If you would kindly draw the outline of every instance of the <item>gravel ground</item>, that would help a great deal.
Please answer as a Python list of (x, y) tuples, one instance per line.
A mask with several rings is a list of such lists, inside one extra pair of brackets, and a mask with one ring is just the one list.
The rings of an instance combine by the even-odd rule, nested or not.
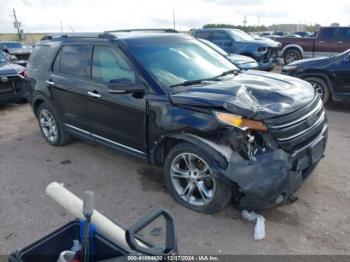
[(266, 239), (259, 241), (253, 241), (253, 225), (243, 220), (235, 206), (231, 205), (215, 215), (207, 215), (195, 213), (176, 204), (164, 188), (161, 171), (127, 155), (81, 141), (76, 141), (64, 147), (52, 147), (46, 143), (40, 133), (35, 119), (28, 105), (11, 105), (0, 108), (0, 243), (0, 254), (7, 254), (14, 249), (22, 247), (30, 243), (73, 219), (47, 197), (43, 197), (45, 187), (52, 181), (64, 182), (69, 189), (80, 197), (85, 189), (95, 191), (95, 207), (125, 227), (137, 220), (150, 209), (163, 206), (174, 213), (177, 223), (180, 253), (186, 254), (350, 254), (350, 181), (349, 177), (350, 161), (350, 135), (349, 104), (328, 105), (328, 116), (330, 128), (329, 141), (325, 157), (309, 179), (297, 193), (299, 199), (292, 204), (281, 206), (261, 212), (266, 218)]

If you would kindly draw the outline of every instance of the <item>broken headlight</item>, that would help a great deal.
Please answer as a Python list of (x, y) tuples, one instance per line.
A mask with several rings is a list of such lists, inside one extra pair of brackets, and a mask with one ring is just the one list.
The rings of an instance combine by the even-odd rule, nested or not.
[(219, 112), (214, 112), (215, 115), (218, 121), (222, 123), (227, 125), (232, 126), (239, 128), (243, 130), (248, 130), (250, 129), (264, 132), (268, 130), (267, 126), (261, 121), (258, 121), (245, 118), (241, 116), (227, 113)]

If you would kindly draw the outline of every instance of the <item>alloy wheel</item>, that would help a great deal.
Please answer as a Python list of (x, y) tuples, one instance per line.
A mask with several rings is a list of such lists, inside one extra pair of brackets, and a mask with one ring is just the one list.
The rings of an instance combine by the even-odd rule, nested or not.
[(56, 141), (58, 137), (58, 133), (57, 126), (56, 122), (52, 114), (46, 109), (44, 109), (40, 111), (39, 119), (40, 123), (40, 126), (45, 136), (49, 141), (54, 142)]
[(323, 101), (324, 96), (324, 92), (323, 87), (319, 84), (315, 82), (311, 82), (312, 87), (313, 87), (316, 92), (320, 97)]
[(286, 54), (285, 60), (287, 64), (289, 64), (295, 61), (299, 60), (299, 57), (297, 53), (293, 52), (288, 52), (290, 53)]
[(171, 178), (171, 182), (178, 195), (185, 201), (190, 204), (198, 206), (202, 206), (207, 204), (211, 202), (215, 195), (216, 189), (216, 182), (212, 175), (212, 172), (207, 162), (197, 155), (192, 153), (183, 153), (176, 156), (172, 161), (170, 174)]

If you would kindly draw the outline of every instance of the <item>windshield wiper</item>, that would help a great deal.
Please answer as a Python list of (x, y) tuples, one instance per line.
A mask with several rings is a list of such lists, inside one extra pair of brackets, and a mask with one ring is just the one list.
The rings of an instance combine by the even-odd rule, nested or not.
[(205, 81), (215, 81), (214, 77), (213, 79), (206, 79), (190, 80), (184, 81), (184, 82), (172, 85), (169, 87), (185, 86), (196, 85), (194, 84), (199, 84)]
[(239, 71), (236, 69), (232, 69), (227, 71), (226, 71), (215, 77), (213, 78), (216, 79), (230, 74), (234, 74), (236, 75)]
[(188, 86), (192, 85), (199, 84), (205, 81), (216, 81), (220, 80), (218, 78), (231, 74), (237, 74), (239, 71), (235, 69), (231, 70), (229, 70), (224, 72), (219, 75), (216, 76), (212, 78), (201, 79), (195, 80), (188, 80), (181, 83), (176, 84), (169, 86), (171, 87), (184, 86)]

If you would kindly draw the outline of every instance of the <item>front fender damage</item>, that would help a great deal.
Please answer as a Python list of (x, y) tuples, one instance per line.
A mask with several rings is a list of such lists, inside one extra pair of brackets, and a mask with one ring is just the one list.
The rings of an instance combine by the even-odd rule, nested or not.
[(192, 143), (209, 154), (212, 158), (212, 169), (214, 173), (219, 179), (224, 179), (230, 181), (239, 186), (239, 197), (235, 196), (238, 199), (240, 208), (249, 208), (254, 209), (267, 208), (274, 205), (276, 196), (283, 192), (290, 192), (290, 188), (294, 188), (298, 182), (291, 178), (291, 156), (280, 149), (257, 155), (254, 160), (248, 160), (244, 158), (237, 152), (233, 151), (229, 145), (221, 144), (209, 139), (190, 134), (183, 133), (174, 135), (172, 137)]

